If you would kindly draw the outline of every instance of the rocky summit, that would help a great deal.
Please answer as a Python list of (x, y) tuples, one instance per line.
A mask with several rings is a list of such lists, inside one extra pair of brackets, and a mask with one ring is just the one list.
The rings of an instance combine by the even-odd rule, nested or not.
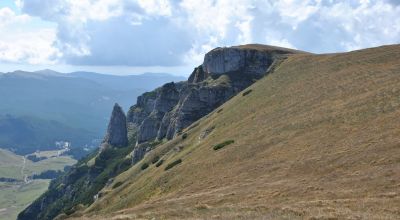
[(128, 145), (127, 131), (126, 118), (125, 114), (120, 106), (116, 103), (114, 106), (109, 123), (106, 135), (103, 142), (112, 145), (112, 146), (121, 147)]
[(127, 120), (130, 128), (137, 132), (137, 145), (133, 153), (133, 162), (140, 160), (147, 151), (151, 150), (151, 146), (148, 142), (155, 141), (170, 140), (191, 124), (209, 113), (235, 95), (268, 73), (268, 69), (272, 67), (274, 63), (280, 62), (289, 54), (300, 53), (300, 51), (262, 45), (253, 44), (240, 46), (217, 48), (209, 52), (205, 55), (203, 64), (194, 69), (187, 82), (173, 83), (168, 83), (153, 91), (144, 94), (137, 99), (137, 104), (131, 107), (128, 113)]

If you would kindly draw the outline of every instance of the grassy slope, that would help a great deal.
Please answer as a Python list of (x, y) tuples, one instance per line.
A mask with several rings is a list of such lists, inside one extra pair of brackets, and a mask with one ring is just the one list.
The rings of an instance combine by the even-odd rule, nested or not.
[[(179, 137), (161, 146), (151, 153), (140, 163), (116, 178), (109, 188), (103, 189), (104, 196), (83, 213), (86, 218), (98, 219), (163, 218), (200, 218), (301, 219), (313, 217), (317, 219), (339, 218), (360, 219), (400, 219), (400, 109), (400, 44), (341, 54), (319, 55), (293, 55), (286, 60), (271, 74), (250, 87), (253, 91), (246, 96), (238, 95), (200, 121), (199, 125), (187, 131), (188, 136), (184, 141)], [(142, 172), (140, 168), (144, 162), (150, 161), (156, 154), (166, 161), (158, 168), (152, 165)], [(211, 149), (214, 145), (231, 139), (236, 142), (217, 151)], [(180, 164), (164, 172), (166, 165), (179, 158), (184, 161)], [(205, 139), (199, 138), (204, 130), (216, 126)], [(121, 186), (111, 189), (118, 182), (123, 182)]]
[(46, 191), (50, 181), (48, 180), (36, 180), (26, 184), (19, 185), (21, 184), (0, 183), (0, 220), (9, 220), (16, 219), (18, 213), (28, 206), (28, 205)]
[(19, 164), (21, 159), (21, 156), (16, 155), (11, 152), (0, 148), (0, 159), (1, 157), (0, 164), (2, 166), (12, 164)]
[(66, 166), (70, 166), (76, 163), (77, 161), (69, 156), (62, 156), (58, 157), (54, 157), (43, 160), (36, 162), (30, 162), (32, 161), (27, 162), (25, 173), (29, 175), (31, 175), (35, 173), (38, 174), (44, 171), (49, 170), (64, 170), (65, 165)]
[(21, 171), (22, 161), (23, 161), (22, 156), (19, 156), (11, 152), (6, 150), (0, 149), (0, 177), (12, 178), (21, 179), (23, 178), (20, 172)]
[[(50, 180), (34, 180), (26, 184), (21, 182), (17, 183), (12, 183), (0, 182), (0, 220), (7, 220), (16, 219), (18, 213), (27, 207), (32, 202), (47, 190)], [(0, 149), (0, 177), (12, 178), (17, 179), (22, 181), (24, 178), (21, 172), (23, 164), (23, 157), (3, 149)], [(64, 157), (52, 158), (46, 159), (35, 163), (26, 159), (26, 165), (24, 170), (24, 174), (32, 175), (34, 173), (38, 174), (49, 169), (54, 170), (62, 170), (65, 166), (74, 164), (77, 161), (69, 157), (62, 156)], [(51, 152), (44, 151), (43, 154), (50, 154)]]
[[(35, 173), (38, 174), (44, 171), (49, 170), (63, 170), (65, 166), (69, 166), (75, 164), (77, 161), (69, 156), (62, 156), (50, 158), (36, 162), (33, 162), (29, 160), (26, 160), (26, 165), (24, 170), (24, 174), (31, 175)], [(15, 154), (9, 151), (0, 148), (0, 177), (12, 178), (16, 179), (23, 180), (24, 176), (22, 175), (21, 171), (23, 164), (23, 157)], [(42, 154), (46, 154), (44, 150)]]

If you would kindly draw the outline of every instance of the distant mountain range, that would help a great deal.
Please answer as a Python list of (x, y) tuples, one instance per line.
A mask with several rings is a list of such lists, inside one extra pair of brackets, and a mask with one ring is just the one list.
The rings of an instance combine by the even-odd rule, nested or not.
[(24, 154), (41, 149), (50, 149), (54, 147), (54, 142), (61, 139), (72, 142), (72, 146), (79, 147), (86, 145), (91, 145), (93, 140), (101, 137), (104, 132), (113, 106), (115, 102), (119, 103), (125, 110), (136, 101), (136, 97), (142, 93), (153, 89), (159, 85), (167, 82), (184, 80), (184, 78), (163, 73), (147, 73), (139, 75), (118, 76), (87, 72), (60, 73), (52, 70), (43, 70), (34, 72), (17, 71), (6, 73), (0, 73), (0, 147), (11, 149), (18, 153)]

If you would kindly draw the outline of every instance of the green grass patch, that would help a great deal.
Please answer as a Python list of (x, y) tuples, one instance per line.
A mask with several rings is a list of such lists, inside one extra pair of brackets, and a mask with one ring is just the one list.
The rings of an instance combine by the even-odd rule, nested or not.
[[(32, 176), (34, 174), (38, 174), (47, 171), (51, 170), (56, 171), (63, 171), (65, 166), (70, 166), (76, 163), (76, 160), (68, 156), (53, 157), (42, 160), (37, 162), (33, 162), (27, 159), (25, 161), (26, 162), (25, 167), (24, 166), (23, 160), (24, 162), (23, 156), (17, 155), (10, 151), (0, 149), (0, 177), (17, 179), (22, 180), (24, 179), (24, 175)], [(23, 174), (20, 172), (23, 171)], [(22, 170), (23, 167), (25, 168)]]
[(27, 184), (23, 184), (7, 183), (0, 182), (0, 210), (2, 210), (0, 214), (0, 220), (5, 220), (16, 219), (19, 212), (20, 212), (27, 206), (36, 199), (43, 193), (45, 192), (49, 184), (50, 180), (35, 180)]
[(175, 162), (170, 163), (165, 167), (165, 171), (170, 169), (179, 164), (182, 163), (182, 159), (178, 159), (178, 160), (173, 161)]
[(114, 184), (112, 188), (114, 189), (122, 185), (124, 183), (122, 182), (118, 182)]
[(226, 141), (213, 146), (214, 151), (215, 150), (218, 150), (224, 147), (233, 143), (234, 143), (234, 140), (228, 140)]

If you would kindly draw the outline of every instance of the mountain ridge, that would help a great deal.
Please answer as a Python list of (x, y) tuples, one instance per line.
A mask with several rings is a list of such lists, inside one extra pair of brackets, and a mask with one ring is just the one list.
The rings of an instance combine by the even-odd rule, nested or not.
[[(110, 216), (129, 219), (151, 218), (180, 219), (342, 219), (350, 218), (373, 219), (395, 219), (399, 217), (400, 191), (398, 186), (400, 163), (398, 137), (400, 133), (399, 119), (400, 105), (398, 99), (400, 44), (347, 53), (326, 55), (293, 55), (286, 60), (273, 72), (259, 81), (183, 131), (188, 136), (184, 140), (178, 137), (160, 146), (137, 165), (113, 180), (124, 184), (112, 190), (113, 183), (101, 191), (105, 195), (87, 209), (66, 219), (106, 219)], [(144, 171), (140, 170), (143, 163), (150, 163), (157, 156), (165, 163), (159, 167), (152, 165)], [(229, 140), (235, 141), (219, 150), (214, 150), (213, 146)], [(165, 172), (166, 166), (180, 158), (182, 163)]]
[[(399, 73), (400, 44), (345, 53), (316, 55), (305, 53), (292, 54), (274, 64), (270, 61), (267, 69), (271, 71), (249, 87), (239, 91), (225, 102), (183, 128), (169, 140), (152, 138), (146, 140), (149, 150), (144, 150), (142, 157), (122, 171), (110, 174), (91, 202), (78, 202), (64, 209), (46, 208), (46, 204), (61, 201), (53, 194), (62, 194), (62, 178), (55, 182), (48, 192), (19, 215), (19, 219), (43, 219), (57, 215), (57, 219), (150, 219), (154, 218), (173, 219), (265, 219), (290, 219), (395, 218), (400, 216), (396, 210), (400, 203), (400, 192), (397, 183), (400, 177), (395, 171), (400, 168), (398, 137), (400, 133), (400, 104), (398, 100), (400, 80)], [(74, 169), (95, 169), (97, 165), (105, 166), (104, 171), (111, 168), (107, 163), (110, 152), (124, 150), (110, 146), (79, 163)], [(218, 75), (219, 81), (198, 67), (193, 73), (189, 81), (209, 83), (213, 86), (225, 81), (230, 76)], [(130, 127), (129, 144), (125, 149), (128, 154), (111, 157), (121, 159), (121, 164), (135, 155), (131, 153), (140, 146), (135, 135), (138, 131), (137, 126)], [(163, 89), (167, 91), (177, 85), (168, 84), (137, 99), (139, 104), (145, 98), (152, 98), (152, 102), (143, 102), (143, 107), (155, 105), (158, 93)], [(234, 68), (232, 63), (225, 67), (216, 66), (216, 70)], [(87, 171), (82, 171), (79, 175), (87, 175)], [(45, 204), (43, 209), (38, 204)]]
[[(195, 69), (187, 81), (175, 83), (167, 83), (153, 91), (145, 93), (137, 98), (137, 104), (131, 107), (127, 115), (126, 124), (121, 121), (124, 116), (118, 105), (116, 104), (109, 124), (109, 128), (99, 151), (83, 160), (92, 162), (80, 163), (55, 182), (45, 194), (32, 205), (33, 210), (27, 209), (25, 215), (32, 219), (50, 219), (64, 210), (68, 212), (74, 212), (77, 204), (81, 201), (85, 204), (90, 204), (99, 196), (96, 192), (107, 184), (109, 178), (116, 176), (138, 162), (149, 152), (165, 141), (179, 135), (181, 130), (208, 113), (265, 75), (270, 66), (276, 61), (282, 59), (286, 55), (302, 52), (282, 49), (283, 48), (262, 50), (254, 49), (252, 45), (248, 48), (244, 46), (240, 47), (229, 47), (211, 51), (205, 55), (204, 63)], [(127, 127), (129, 131), (126, 135), (129, 140), (129, 146), (113, 146), (120, 141), (113, 142), (110, 138), (114, 132), (118, 140), (122, 140), (120, 135)], [(34, 213), (39, 201), (42, 201), (40, 207), (47, 207), (38, 213)], [(71, 200), (62, 206), (61, 200)], [(54, 194), (64, 195), (60, 198), (54, 198)], [(128, 150), (130, 154), (125, 156), (124, 153)], [(63, 187), (55, 187), (61, 183)], [(126, 164), (129, 157), (130, 165)], [(87, 182), (82, 187), (81, 182)], [(219, 66), (223, 67), (222, 73)]]

